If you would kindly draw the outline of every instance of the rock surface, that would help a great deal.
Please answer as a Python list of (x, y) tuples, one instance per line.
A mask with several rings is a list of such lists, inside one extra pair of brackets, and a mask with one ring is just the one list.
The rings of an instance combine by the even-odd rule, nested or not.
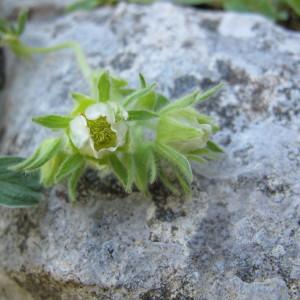
[(54, 14), (61, 13), (65, 11), (65, 7), (69, 5), (75, 1), (73, 0), (21, 0), (23, 1), (17, 0), (0, 0), (0, 16), (10, 17), (17, 14), (21, 9), (28, 9), (32, 12), (42, 14)]
[[(300, 298), (300, 92), (299, 84), (300, 68), (300, 35), (283, 30), (261, 17), (224, 13), (213, 13), (175, 7), (166, 3), (143, 7), (122, 4), (114, 8), (105, 8), (88, 14), (82, 13), (61, 17), (51, 22), (37, 20), (30, 23), (25, 38), (27, 42), (43, 45), (74, 39), (81, 42), (93, 67), (105, 67), (137, 84), (137, 74), (142, 71), (149, 81), (157, 81), (160, 90), (174, 98), (197, 87), (206, 88), (222, 80), (227, 82), (226, 88), (202, 108), (217, 118), (223, 130), (216, 138), (225, 148), (226, 154), (223, 160), (195, 169), (196, 173), (192, 197), (188, 199), (171, 196), (158, 184), (154, 187), (152, 199), (145, 199), (138, 192), (127, 196), (113, 178), (99, 178), (92, 172), (87, 172), (80, 185), (80, 200), (74, 208), (68, 201), (65, 186), (59, 186), (46, 193), (44, 201), (35, 209), (0, 209), (0, 266), (4, 277), (27, 291), (33, 299), (71, 299), (156, 300), (160, 299), (193, 300), (252, 300), (295, 300)], [(87, 88), (74, 61), (72, 53), (67, 51), (42, 57), (35, 57), (31, 62), (21, 62), (8, 55), (8, 81), (2, 97), (5, 101), (5, 133), (1, 140), (1, 153), (29, 154), (48, 132), (31, 123), (31, 116), (49, 113), (65, 113), (71, 105), (69, 93), (75, 91), (85, 92)]]

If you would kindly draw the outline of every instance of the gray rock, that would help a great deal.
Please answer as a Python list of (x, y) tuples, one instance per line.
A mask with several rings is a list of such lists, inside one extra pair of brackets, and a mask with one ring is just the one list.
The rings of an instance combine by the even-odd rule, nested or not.
[[(142, 71), (149, 81), (157, 81), (160, 91), (175, 98), (197, 87), (206, 88), (222, 80), (227, 82), (226, 88), (202, 107), (203, 111), (215, 116), (222, 126), (222, 131), (216, 138), (227, 150), (223, 160), (196, 169), (192, 198), (173, 197), (158, 184), (154, 187), (151, 199), (145, 199), (138, 192), (127, 196), (113, 178), (100, 178), (90, 170), (83, 178), (80, 187), (80, 199), (76, 207), (69, 204), (64, 186), (56, 187), (46, 193), (44, 201), (35, 209), (0, 209), (0, 264), (1, 272), (31, 294), (33, 299), (135, 299), (150, 300), (165, 299), (227, 300), (273, 299), (300, 299), (299, 265), (300, 235), (300, 118), (300, 90), (299, 86), (300, 64), (300, 35), (277, 27), (262, 17), (225, 13), (213, 13), (176, 7), (169, 4), (157, 4), (145, 7), (124, 4), (113, 8), (105, 8), (88, 14), (82, 13), (57, 18), (52, 22), (37, 20), (31, 22), (24, 38), (28, 42), (40, 45), (47, 45), (73, 39), (81, 42), (93, 67), (103, 67), (129, 79), (133, 85), (137, 85), (137, 74)], [(28, 155), (49, 132), (31, 123), (32, 115), (67, 112), (71, 105), (69, 93), (75, 91), (85, 92), (87, 88), (70, 51), (45, 56), (36, 56), (31, 62), (20, 62), (9, 56), (9, 80), (4, 91), (5, 107), (5, 133), (1, 141), (1, 152)]]
[(0, 48), (0, 91), (4, 88), (5, 82), (5, 59), (4, 52), (2, 48)]
[(21, 9), (28, 9), (32, 12), (40, 14), (49, 14), (49, 11), (53, 16), (53, 13), (60, 13), (64, 12), (66, 6), (67, 6), (74, 2), (74, 0), (21, 0), (23, 1), (17, 0), (0, 0), (0, 16), (10, 17), (17, 14)]

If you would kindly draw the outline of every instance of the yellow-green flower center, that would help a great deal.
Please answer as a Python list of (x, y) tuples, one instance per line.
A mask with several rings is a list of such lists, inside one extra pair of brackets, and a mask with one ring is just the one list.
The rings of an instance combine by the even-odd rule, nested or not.
[(98, 151), (105, 148), (108, 148), (116, 146), (117, 137), (115, 132), (112, 130), (111, 125), (107, 120), (106, 117), (99, 117), (98, 119), (94, 120), (88, 120), (87, 118), (87, 124), (90, 130), (90, 134), (93, 141), (95, 150)]

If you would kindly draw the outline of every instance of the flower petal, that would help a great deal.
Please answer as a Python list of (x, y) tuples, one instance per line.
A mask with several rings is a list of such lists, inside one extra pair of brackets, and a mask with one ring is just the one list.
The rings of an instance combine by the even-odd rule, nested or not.
[(120, 122), (112, 125), (112, 129), (116, 132), (117, 136), (117, 147), (123, 146), (126, 140), (126, 136), (128, 128), (125, 122)]
[(115, 120), (114, 114), (112, 109), (106, 104), (102, 103), (99, 103), (89, 106), (85, 112), (87, 119), (91, 120), (95, 120), (102, 116), (107, 118), (107, 120), (109, 123), (113, 123)]
[(89, 138), (89, 130), (87, 126), (87, 123), (84, 117), (82, 116), (77, 116), (70, 122), (71, 136), (72, 141), (75, 145), (76, 147), (81, 148), (83, 147), (88, 140)]

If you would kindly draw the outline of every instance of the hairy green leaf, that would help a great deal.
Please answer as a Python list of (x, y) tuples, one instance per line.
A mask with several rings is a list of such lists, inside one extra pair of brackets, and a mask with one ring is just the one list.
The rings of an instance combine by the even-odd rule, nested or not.
[(156, 143), (155, 148), (156, 153), (161, 157), (165, 159), (170, 162), (173, 167), (180, 172), (189, 183), (192, 182), (193, 178), (191, 167), (186, 157), (171, 147), (160, 143)]
[(21, 171), (32, 171), (38, 169), (53, 157), (54, 157), (59, 150), (62, 142), (60, 138), (51, 138), (44, 140), (42, 143), (34, 153), (31, 157), (28, 158), (24, 161), (12, 167), (12, 170)]
[(152, 145), (151, 148), (148, 154), (148, 163), (147, 161), (149, 168), (149, 183), (152, 184), (154, 183), (157, 177), (157, 165), (155, 160), (155, 156), (152, 149)]
[(78, 93), (73, 93), (72, 96), (73, 99), (76, 104), (76, 106), (74, 110), (72, 111), (71, 115), (74, 116), (75, 116), (84, 112), (87, 108), (89, 106), (96, 103), (97, 102), (93, 99), (85, 95)]
[(106, 102), (109, 100), (110, 96), (110, 77), (108, 72), (103, 72), (100, 76), (98, 80), (98, 100), (101, 102)]
[(116, 177), (118, 178), (126, 189), (128, 177), (127, 172), (127, 171), (124, 165), (117, 156), (116, 154), (113, 154), (109, 156), (109, 162), (112, 169)]
[(141, 88), (146, 88), (147, 86), (146, 81), (143, 75), (143, 74), (140, 73), (139, 76), (140, 84)]
[(42, 196), (41, 191), (41, 187), (39, 183), (39, 178), (37, 173), (31, 174), (26, 174), (10, 170), (10, 167), (14, 165), (23, 161), (23, 158), (13, 157), (0, 157), (0, 205), (11, 207), (28, 207), (32, 206), (37, 205), (40, 200)]
[(49, 187), (54, 185), (55, 183), (55, 178), (62, 161), (65, 159), (67, 154), (61, 151), (60, 151), (50, 160), (43, 165), (40, 169), (41, 182), (45, 187)]
[(80, 0), (76, 1), (67, 7), (67, 12), (73, 12), (79, 10), (91, 10), (95, 8), (105, 2), (105, 0)]
[(48, 116), (44, 116), (36, 117), (32, 118), (32, 121), (38, 124), (51, 129), (60, 129), (67, 128), (72, 118), (67, 116), (51, 115), (46, 115)]
[(221, 83), (206, 91), (202, 94), (201, 94), (197, 91), (190, 94), (182, 98), (170, 103), (170, 104), (162, 108), (161, 113), (165, 113), (169, 112), (173, 110), (178, 110), (186, 107), (195, 105), (200, 102), (202, 102), (206, 100), (223, 88), (224, 85), (225, 84)]
[(166, 188), (170, 190), (174, 195), (180, 195), (180, 192), (178, 188), (176, 187), (175, 183), (171, 181), (168, 174), (162, 170), (160, 170), (159, 174), (159, 178)]
[(125, 153), (125, 163), (127, 171), (127, 179), (126, 190), (127, 192), (131, 192), (133, 183), (134, 183), (135, 177), (135, 163), (133, 155), (131, 153), (127, 153), (126, 155)]
[(194, 161), (200, 164), (208, 163), (206, 162), (208, 161), (204, 158), (198, 155), (196, 155), (190, 154), (192, 155), (187, 155), (188, 160)]
[(17, 27), (17, 34), (20, 35), (24, 32), (26, 25), (26, 24), (28, 17), (28, 10), (21, 10), (18, 16)]
[(300, 16), (300, 1), (298, 0), (286, 0), (289, 6)]
[(5, 33), (7, 32), (7, 29), (8, 25), (6, 21), (4, 19), (0, 18), (0, 32)]
[(78, 169), (81, 169), (84, 165), (84, 161), (83, 157), (79, 154), (72, 154), (74, 155), (68, 156), (62, 161), (62, 162), (56, 174), (56, 179), (55, 177), (56, 182), (60, 182), (61, 181), (65, 178), (70, 175)]
[(127, 107), (136, 101), (144, 96), (148, 93), (153, 90), (156, 85), (157, 84), (153, 84), (145, 88), (137, 90), (131, 94), (126, 97), (122, 103), (124, 107)]
[(77, 187), (80, 179), (84, 171), (84, 167), (82, 165), (82, 167), (77, 169), (71, 174), (69, 179), (68, 182), (68, 192), (71, 202), (76, 202), (77, 198)]
[(156, 93), (155, 105), (153, 109), (153, 110), (157, 112), (170, 103), (170, 102), (167, 98), (162, 95), (158, 93)]
[(147, 120), (155, 118), (157, 118), (159, 115), (153, 112), (148, 111), (144, 110), (129, 110), (128, 113), (128, 121), (132, 121)]
[(150, 155), (152, 151), (151, 146), (148, 144), (138, 143), (140, 144), (136, 145), (136, 149), (134, 155), (133, 155), (135, 163), (135, 183), (139, 190), (146, 194), (148, 194), (148, 184), (150, 183), (150, 179), (151, 173), (150, 167), (154, 167), (150, 165), (149, 157), (151, 159)]
[(224, 153), (224, 150), (218, 145), (212, 141), (208, 141), (207, 144), (207, 148), (212, 151), (215, 152), (220, 153)]
[(172, 102), (168, 105), (162, 108), (161, 113), (165, 113), (177, 109), (175, 110), (180, 109), (189, 106), (195, 103), (196, 99), (196, 98), (199, 93), (200, 92), (196, 91), (184, 96), (184, 97), (174, 101), (175, 102)]

